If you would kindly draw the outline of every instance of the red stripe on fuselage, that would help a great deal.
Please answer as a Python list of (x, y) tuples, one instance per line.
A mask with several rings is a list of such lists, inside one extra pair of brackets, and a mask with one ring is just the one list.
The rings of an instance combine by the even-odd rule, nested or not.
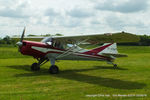
[(83, 53), (84, 54), (92, 55), (96, 55), (103, 50), (113, 44), (112, 42), (111, 44), (110, 44), (96, 48)]

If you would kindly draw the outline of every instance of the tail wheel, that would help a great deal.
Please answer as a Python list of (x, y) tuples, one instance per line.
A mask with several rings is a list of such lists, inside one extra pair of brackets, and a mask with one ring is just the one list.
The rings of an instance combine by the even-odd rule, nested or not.
[(52, 65), (49, 69), (49, 73), (54, 74), (55, 74), (59, 73), (59, 69), (56, 65)]
[(113, 68), (118, 68), (117, 65), (117, 64), (112, 65), (115, 67)]
[(38, 63), (34, 63), (31, 65), (31, 69), (32, 71), (36, 71), (40, 70), (40, 65), (39, 67)]

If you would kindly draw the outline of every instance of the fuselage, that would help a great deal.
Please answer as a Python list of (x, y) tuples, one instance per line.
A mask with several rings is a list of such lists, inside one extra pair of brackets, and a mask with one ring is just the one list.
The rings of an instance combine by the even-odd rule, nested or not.
[(81, 47), (80, 49), (75, 47), (76, 48), (72, 48), (64, 49), (55, 47), (49, 44), (44, 43), (40, 42), (27, 41), (23, 40), (23, 44), (21, 48), (20, 47), (20, 52), (24, 55), (34, 56), (32, 57), (37, 58), (46, 58), (44, 57), (50, 58), (54, 58), (58, 60), (99, 60), (110, 61), (113, 59), (110, 57), (104, 56), (96, 53), (92, 51), (83, 49)]

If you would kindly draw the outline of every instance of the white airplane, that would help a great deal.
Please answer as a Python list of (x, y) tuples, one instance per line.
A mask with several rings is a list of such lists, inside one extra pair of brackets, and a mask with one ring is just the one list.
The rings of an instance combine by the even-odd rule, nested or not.
[[(55, 65), (55, 61), (58, 60), (82, 60), (105, 61), (109, 64), (113, 64), (113, 65), (116, 69), (117, 65), (112, 62), (118, 57), (125, 57), (128, 55), (119, 54), (117, 50), (117, 47), (116, 42), (135, 42), (139, 40), (139, 38), (135, 35), (123, 32), (121, 33), (114, 33), (100, 34), (90, 35), (70, 36), (51, 37), (47, 37), (45, 38), (40, 42), (29, 41), (23, 40), (25, 32), (25, 30), (24, 28), (20, 41), (16, 43), (19, 47), (19, 51), (24, 55), (27, 55), (32, 56), (38, 60), (38, 63), (33, 63), (31, 67), (32, 72), (33, 71), (37, 71), (40, 70), (40, 66), (44, 64), (49, 61), (50, 61), (51, 65), (49, 69), (49, 72), (52, 74), (56, 74), (59, 72), (59, 68)], [(86, 44), (84, 43), (93, 44), (91, 45), (96, 44), (104, 43), (103, 45), (93, 49), (89, 50), (79, 47), (80, 44)]]

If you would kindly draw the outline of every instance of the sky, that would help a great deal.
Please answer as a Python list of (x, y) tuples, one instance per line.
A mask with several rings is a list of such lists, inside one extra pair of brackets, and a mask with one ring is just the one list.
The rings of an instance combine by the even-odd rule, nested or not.
[(145, 34), (150, 35), (150, 27), (149, 29), (150, 23), (150, 0), (0, 0), (0, 37), (3, 37), (7, 35), (11, 36), (16, 35), (20, 35), (22, 32), (25, 25), (26, 27), (26, 35), (31, 34), (37, 35), (52, 34), (58, 33), (66, 35), (92, 34), (111, 33), (123, 31), (132, 33), (137, 34)]

